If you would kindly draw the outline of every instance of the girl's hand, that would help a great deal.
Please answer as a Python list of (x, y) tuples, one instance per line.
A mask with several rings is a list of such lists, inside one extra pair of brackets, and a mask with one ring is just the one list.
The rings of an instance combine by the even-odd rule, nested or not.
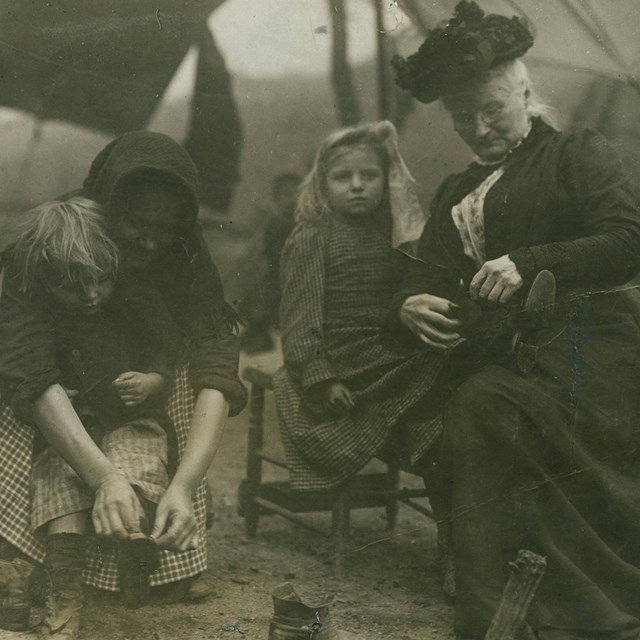
[(320, 410), (321, 412), (328, 413), (338, 416), (346, 416), (355, 405), (349, 389), (345, 385), (334, 380), (328, 380), (313, 385), (307, 392), (311, 404), (315, 411)]
[(471, 281), (469, 291), (472, 300), (484, 299), (490, 302), (504, 304), (508, 303), (512, 297), (523, 285), (523, 280), (517, 268), (507, 254), (499, 258), (485, 262)]
[(165, 379), (162, 375), (155, 373), (125, 372), (111, 383), (115, 386), (118, 393), (125, 406), (135, 406), (140, 404), (146, 400), (149, 396), (159, 393), (165, 385)]
[(355, 405), (349, 389), (343, 384), (334, 382), (329, 385), (325, 392), (325, 397), (323, 402), (325, 410), (338, 416), (346, 416)]

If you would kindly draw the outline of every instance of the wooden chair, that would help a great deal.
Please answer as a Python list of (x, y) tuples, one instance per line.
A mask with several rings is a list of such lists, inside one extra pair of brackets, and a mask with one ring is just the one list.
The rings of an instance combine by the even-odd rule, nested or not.
[[(263, 462), (287, 470), (287, 462), (264, 452), (264, 423), (265, 393), (273, 390), (272, 376), (254, 367), (247, 367), (242, 375), (250, 384), (250, 421), (248, 439), (246, 477), (240, 484), (238, 507), (240, 515), (244, 517), (247, 536), (252, 539), (257, 533), (260, 515), (278, 515), (306, 528), (332, 538), (333, 547), (332, 566), (334, 574), (338, 577), (342, 574), (345, 550), (345, 541), (350, 531), (350, 510), (358, 508), (385, 507), (387, 523), (390, 529), (395, 526), (400, 501), (428, 517), (434, 517), (429, 507), (418, 503), (413, 499), (428, 497), (425, 489), (399, 488), (399, 470), (389, 464), (383, 473), (363, 472), (341, 487), (333, 490), (297, 492), (292, 489), (288, 481), (262, 481)], [(312, 512), (332, 512), (332, 525), (330, 533), (313, 525), (302, 514)]]

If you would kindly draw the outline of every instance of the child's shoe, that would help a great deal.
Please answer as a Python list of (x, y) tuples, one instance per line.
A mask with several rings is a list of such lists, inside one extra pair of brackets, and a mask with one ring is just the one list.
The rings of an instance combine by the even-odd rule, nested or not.
[(17, 558), (10, 560), (0, 560), (0, 628), (12, 631), (22, 631), (27, 629), (29, 624), (30, 610), (29, 585), (30, 578), (33, 568), (27, 561)]
[(150, 575), (158, 567), (158, 549), (150, 537), (142, 533), (130, 534), (130, 538), (119, 544), (119, 555), (118, 562), (120, 581), (120, 588), (123, 602), (127, 608), (138, 608), (142, 606), (148, 601), (150, 593), (150, 585), (149, 581)]
[(85, 537), (78, 534), (61, 533), (48, 536), (46, 544), (45, 568), (50, 582), (46, 604), (46, 615), (39, 629), (40, 640), (78, 640), (83, 600), (82, 577), (85, 561)]
[(548, 336), (545, 330), (555, 309), (556, 295), (556, 282), (553, 273), (547, 270), (542, 270), (536, 276), (531, 286), (523, 306), (523, 310), (516, 321), (516, 330), (512, 343), (512, 350), (517, 370), (523, 373), (528, 373), (535, 367), (539, 350), (542, 345), (548, 341)]
[(39, 640), (77, 640), (79, 636), (83, 598), (82, 589), (75, 589), (70, 588), (48, 594), (46, 605), (46, 616), (39, 629)]
[(274, 612), (270, 622), (268, 640), (360, 640), (357, 636), (345, 631), (339, 630), (332, 626), (330, 615), (330, 606), (332, 598), (322, 595), (314, 605), (303, 601), (290, 583), (283, 583), (274, 589), (272, 593)]

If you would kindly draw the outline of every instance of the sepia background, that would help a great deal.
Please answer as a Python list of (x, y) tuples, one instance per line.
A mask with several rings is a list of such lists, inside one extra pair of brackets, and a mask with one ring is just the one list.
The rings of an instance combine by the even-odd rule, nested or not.
[[(0, 249), (10, 242), (22, 214), (30, 207), (81, 186), (92, 158), (110, 139), (127, 130), (148, 129), (167, 133), (187, 147), (201, 171), (202, 225), (230, 301), (237, 306), (262, 281), (262, 233), (272, 210), (270, 194), (272, 179), (282, 171), (306, 172), (319, 141), (336, 126), (384, 118), (393, 120), (401, 132), (401, 150), (416, 179), (424, 209), (443, 177), (466, 166), (470, 152), (456, 139), (446, 113), (438, 104), (422, 105), (395, 90), (389, 59), (396, 53), (406, 55), (416, 50), (427, 31), (452, 14), (455, 0), (50, 0), (0, 0)], [(205, 577), (217, 595), (202, 605), (149, 608), (139, 612), (125, 612), (108, 599), (93, 601), (85, 637), (99, 639), (267, 638), (271, 588), (286, 578), (302, 587), (334, 593), (336, 622), (364, 638), (381, 637), (404, 639), (448, 638), (451, 613), (435, 573), (434, 528), (424, 519), (403, 511), (397, 532), (388, 534), (380, 513), (370, 512), (355, 521), (345, 579), (331, 578), (327, 543), (289, 523), (268, 518), (254, 542), (244, 539), (243, 522), (236, 513), (236, 489), (243, 475), (247, 414), (232, 420), (211, 473), (216, 521), (210, 535), (210, 570)], [(525, 58), (538, 92), (555, 107), (562, 127), (581, 125), (598, 130), (615, 142), (636, 188), (640, 185), (640, 3), (635, 0), (479, 0), (484, 11), (525, 16), (535, 28), (537, 42)], [(273, 372), (281, 362), (277, 349), (257, 356), (243, 355), (243, 361)], [(275, 413), (269, 404), (270, 430), (275, 433)]]

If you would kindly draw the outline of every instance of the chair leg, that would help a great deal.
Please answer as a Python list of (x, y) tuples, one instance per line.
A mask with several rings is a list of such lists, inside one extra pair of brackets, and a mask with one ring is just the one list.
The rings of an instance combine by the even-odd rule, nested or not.
[[(387, 526), (389, 530), (393, 530), (396, 526), (399, 507), (397, 497), (393, 496), (389, 498), (386, 507), (386, 514)], [(387, 489), (396, 493), (399, 489), (399, 482), (400, 474), (398, 469), (390, 465), (387, 467)]]
[(242, 515), (244, 515), (246, 533), (249, 538), (255, 537), (259, 523), (260, 507), (255, 503), (255, 498), (259, 497), (262, 480), (262, 460), (259, 454), (263, 446), (264, 430), (264, 388), (254, 383), (251, 388), (250, 405), (250, 419), (248, 435), (247, 462), (247, 477), (241, 486)]
[(349, 534), (350, 530), (350, 507), (349, 503), (348, 490), (345, 488), (338, 492), (332, 508), (332, 533), (333, 551), (332, 568), (334, 576), (338, 578), (343, 576), (344, 563), (345, 541)]

